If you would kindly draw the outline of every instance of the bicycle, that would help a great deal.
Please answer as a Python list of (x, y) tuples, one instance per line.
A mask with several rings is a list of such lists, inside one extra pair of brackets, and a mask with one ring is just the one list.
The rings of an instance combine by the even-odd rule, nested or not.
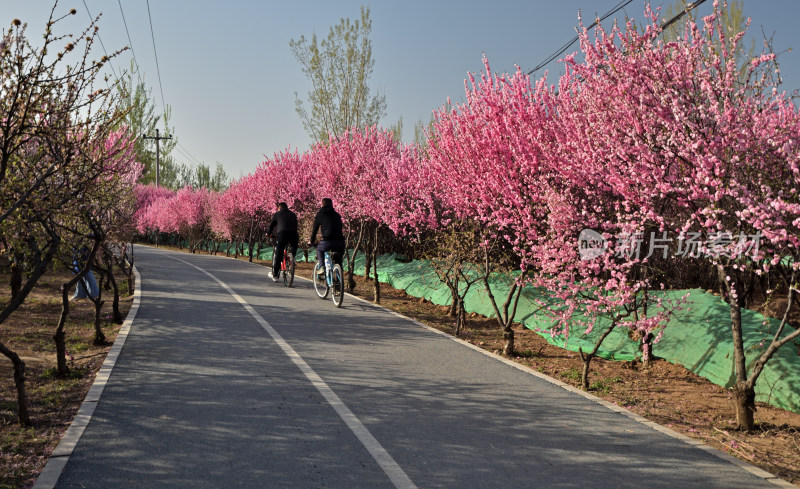
[[(291, 287), (294, 278), (296, 262), (294, 256), (290, 250), (292, 245), (288, 245), (284, 251), (282, 260), (280, 266), (279, 274), (282, 276), (285, 287)], [(277, 238), (273, 236), (271, 240), (274, 250), (277, 245)]]
[(281, 264), (280, 272), (282, 276), (285, 287), (291, 287), (294, 278), (295, 270), (295, 259), (293, 254), (288, 250), (289, 249), (285, 250)]
[(341, 264), (336, 263), (330, 251), (324, 251), (324, 276), (319, 262), (316, 263), (313, 272), (313, 282), (315, 291), (319, 298), (326, 299), (329, 293), (333, 302), (337, 308), (342, 306), (344, 294), (344, 276)]

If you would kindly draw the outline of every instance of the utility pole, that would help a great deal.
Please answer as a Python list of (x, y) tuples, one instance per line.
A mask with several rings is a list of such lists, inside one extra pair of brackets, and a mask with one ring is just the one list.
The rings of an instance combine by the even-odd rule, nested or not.
[(160, 185), (160, 181), (159, 168), (160, 164), (159, 145), (159, 141), (162, 139), (172, 139), (172, 135), (159, 136), (159, 130), (157, 127), (155, 136), (149, 136), (143, 135), (142, 138), (145, 139), (154, 139), (156, 142), (156, 186), (159, 187)]

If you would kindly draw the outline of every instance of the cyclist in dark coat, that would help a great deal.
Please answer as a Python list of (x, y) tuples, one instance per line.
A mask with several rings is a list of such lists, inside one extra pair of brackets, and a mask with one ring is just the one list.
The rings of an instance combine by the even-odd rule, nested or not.
[(345, 249), (345, 241), (343, 231), (343, 226), (341, 216), (333, 209), (332, 200), (329, 198), (323, 198), (321, 207), (315, 217), (312, 230), (311, 239), (311, 245), (315, 243), (318, 231), (321, 236), (319, 244), (317, 246), (317, 259), (321, 267), (324, 266), (324, 252), (327, 251), (335, 252), (334, 256), (335, 262), (341, 265)]
[(292, 256), (296, 255), (299, 237), (298, 234), (298, 222), (296, 214), (288, 209), (288, 205), (284, 202), (280, 202), (277, 207), (278, 211), (274, 214), (266, 235), (271, 235), (275, 236), (277, 241), (273, 255), (272, 272), (271, 277), (273, 281), (277, 281), (279, 277), (281, 264), (288, 244)]

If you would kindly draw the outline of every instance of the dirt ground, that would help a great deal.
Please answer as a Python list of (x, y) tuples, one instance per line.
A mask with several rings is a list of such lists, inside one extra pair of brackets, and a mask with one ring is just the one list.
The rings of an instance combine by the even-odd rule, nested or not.
[[(61, 309), (59, 288), (64, 276), (50, 276), (43, 280), (20, 310), (0, 327), (0, 340), (21, 356), (26, 364), (26, 384), (33, 427), (20, 427), (16, 419), (16, 398), (10, 361), (0, 355), (0, 489), (30, 487), (73, 419), (111, 345), (92, 345), (94, 312), (91, 302), (84, 300), (73, 303), (71, 316), (66, 328), (71, 375), (63, 380), (54, 376), (55, 357), (52, 337)], [(737, 457), (800, 486), (800, 415), (760, 404), (756, 413), (757, 429), (747, 434), (734, 430), (735, 416), (731, 393), (680, 367), (658, 359), (646, 370), (637, 362), (617, 362), (595, 359), (590, 374), (591, 393), (644, 417)], [(513, 360), (571, 385), (579, 385), (582, 363), (577, 354), (552, 346), (534, 332), (518, 326), (515, 330), (516, 352)], [(448, 316), (445, 308), (425, 302), (382, 284), (380, 304), (449, 334), (454, 332), (454, 318)], [(472, 315), (459, 338), (499, 354), (503, 342), (496, 321)], [(120, 327), (110, 320), (110, 303), (103, 308), (104, 331), (110, 343)], [(372, 284), (357, 278), (356, 294), (368, 300), (373, 300)], [(8, 297), (7, 277), (0, 268), (0, 297)], [(310, 277), (310, 266), (301, 263), (297, 275)], [(122, 301), (123, 315), (129, 310), (132, 297)]]
[[(120, 326), (111, 320), (112, 291), (103, 291), (104, 304), (101, 314), (107, 344), (94, 346), (94, 305), (87, 299), (72, 301), (70, 305), (70, 315), (65, 327), (69, 376), (60, 379), (55, 375), (56, 359), (53, 337), (61, 311), (60, 285), (70, 279), (69, 274), (49, 274), (42, 278), (25, 302), (0, 328), (0, 341), (19, 355), (25, 363), (26, 389), (29, 413), (33, 426), (24, 428), (17, 423), (17, 394), (13, 378), (12, 363), (7, 357), (0, 355), (0, 489), (31, 487), (36, 477), (74, 418), (115, 338)], [(6, 299), (10, 296), (7, 273), (0, 267), (0, 298)], [(124, 318), (132, 305), (132, 296), (121, 299), (120, 308)]]

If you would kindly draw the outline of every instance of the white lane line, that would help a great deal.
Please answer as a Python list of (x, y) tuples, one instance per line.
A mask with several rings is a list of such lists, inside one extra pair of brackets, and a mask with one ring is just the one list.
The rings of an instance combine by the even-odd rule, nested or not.
[(170, 256), (169, 257), (193, 267), (207, 275), (215, 281), (240, 303), (273, 339), (283, 351), (296, 365), (333, 408), (387, 475), (397, 489), (417, 489), (417, 487), (397, 463), (346, 405), (310, 366), (303, 359), (255, 309), (225, 283), (206, 270), (182, 259)]

